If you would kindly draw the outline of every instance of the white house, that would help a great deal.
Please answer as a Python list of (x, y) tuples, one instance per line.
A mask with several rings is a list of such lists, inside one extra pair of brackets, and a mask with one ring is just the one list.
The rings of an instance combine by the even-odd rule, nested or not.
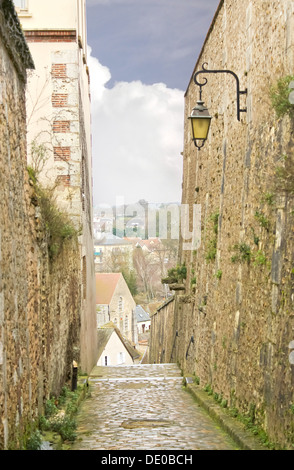
[(147, 332), (150, 330), (151, 326), (151, 319), (148, 313), (139, 305), (137, 305), (135, 311), (136, 315), (137, 323), (138, 334), (142, 334)]
[(139, 361), (140, 354), (122, 335), (112, 322), (111, 322), (98, 329), (98, 351), (97, 366), (108, 366), (131, 365)]

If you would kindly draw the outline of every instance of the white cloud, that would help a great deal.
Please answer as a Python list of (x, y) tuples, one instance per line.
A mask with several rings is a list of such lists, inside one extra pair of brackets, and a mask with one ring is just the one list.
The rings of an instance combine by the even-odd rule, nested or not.
[(147, 86), (140, 81), (124, 82), (118, 82), (111, 88), (105, 87), (111, 76), (109, 69), (99, 63), (98, 59), (92, 56), (89, 47), (89, 65), (91, 81), (92, 111), (93, 169), (94, 191), (94, 205), (105, 203), (114, 204), (117, 196), (123, 196), (126, 203), (136, 202), (143, 197), (150, 202), (157, 202), (180, 201), (181, 195), (182, 169), (182, 158), (180, 154), (183, 148), (184, 91), (168, 88), (163, 82)]

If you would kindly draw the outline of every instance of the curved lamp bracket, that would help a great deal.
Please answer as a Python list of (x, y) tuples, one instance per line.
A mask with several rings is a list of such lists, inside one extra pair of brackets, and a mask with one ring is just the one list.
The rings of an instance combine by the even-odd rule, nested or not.
[(198, 82), (197, 78), (200, 74), (215, 73), (213, 74), (222, 73), (228, 73), (232, 75), (233, 75), (236, 80), (237, 98), (237, 118), (239, 122), (240, 120), (240, 116), (241, 112), (247, 112), (247, 108), (241, 109), (240, 106), (240, 95), (247, 95), (247, 88), (243, 91), (240, 90), (240, 84), (238, 76), (233, 72), (229, 70), (209, 70), (204, 67), (208, 65), (209, 64), (205, 63), (202, 66), (202, 70), (199, 71), (195, 73), (194, 77), (194, 81), (196, 85), (200, 87), (200, 101), (202, 98), (202, 87), (206, 85), (207, 83), (207, 78), (204, 77), (203, 82), (203, 83)]

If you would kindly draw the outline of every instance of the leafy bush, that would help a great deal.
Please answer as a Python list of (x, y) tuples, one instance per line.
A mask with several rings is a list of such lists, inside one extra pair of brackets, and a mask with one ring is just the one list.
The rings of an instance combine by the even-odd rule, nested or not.
[(251, 247), (248, 245), (244, 243), (240, 243), (242, 244), (235, 244), (233, 248), (235, 252), (235, 255), (232, 256), (231, 260), (233, 263), (238, 262), (245, 262), (249, 263), (251, 259)]
[(280, 78), (275, 85), (271, 87), (270, 92), (270, 98), (274, 109), (278, 118), (282, 117), (287, 114), (293, 117), (294, 115), (294, 105), (290, 103), (289, 96), (291, 91), (289, 87), (290, 82), (294, 80), (294, 76), (287, 75), (287, 76)]
[(254, 265), (265, 265), (267, 263), (267, 259), (265, 254), (260, 250), (258, 250), (254, 257)]
[(160, 281), (164, 284), (175, 284), (181, 282), (185, 279), (186, 279), (187, 273), (187, 269), (185, 265), (185, 264), (181, 265), (178, 265), (175, 267), (168, 270), (168, 277), (164, 278)]
[(45, 406), (44, 416), (40, 416), (39, 421), (39, 429), (42, 431), (52, 431), (59, 434), (63, 440), (73, 441), (76, 437), (76, 421), (74, 416), (78, 410), (78, 405), (80, 396), (79, 389), (75, 391), (71, 391), (68, 387), (64, 386), (59, 397), (53, 397), (49, 400), (46, 401)]
[(259, 222), (261, 226), (267, 230), (268, 230), (270, 226), (270, 222), (269, 221), (266, 217), (262, 212), (256, 211), (255, 214), (255, 219)]
[(76, 436), (75, 429), (76, 431), (76, 421), (72, 419), (67, 415), (63, 415), (65, 416), (58, 416), (53, 420), (52, 421), (51, 425), (51, 429), (55, 432), (59, 433), (63, 440), (67, 440), (71, 441), (75, 440)]
[(197, 280), (195, 276), (191, 279), (191, 286), (196, 285)]
[(218, 270), (216, 273), (216, 277), (219, 281), (222, 277), (222, 270)]
[(55, 403), (55, 397), (54, 397), (49, 400), (46, 401), (45, 406), (45, 417), (48, 418), (56, 414), (58, 410), (58, 409)]
[(200, 385), (200, 378), (198, 376), (194, 375), (194, 382), (196, 385)]
[(39, 430), (35, 430), (31, 435), (27, 441), (26, 445), (26, 449), (29, 450), (38, 450), (41, 448), (42, 440), (41, 434)]

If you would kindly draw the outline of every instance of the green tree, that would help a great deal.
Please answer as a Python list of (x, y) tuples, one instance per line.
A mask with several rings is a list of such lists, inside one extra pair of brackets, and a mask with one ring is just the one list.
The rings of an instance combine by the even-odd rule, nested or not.
[(125, 280), (132, 295), (134, 296), (138, 294), (137, 279), (135, 271), (131, 269), (132, 270), (127, 270), (125, 267), (123, 270), (122, 268), (122, 273)]

